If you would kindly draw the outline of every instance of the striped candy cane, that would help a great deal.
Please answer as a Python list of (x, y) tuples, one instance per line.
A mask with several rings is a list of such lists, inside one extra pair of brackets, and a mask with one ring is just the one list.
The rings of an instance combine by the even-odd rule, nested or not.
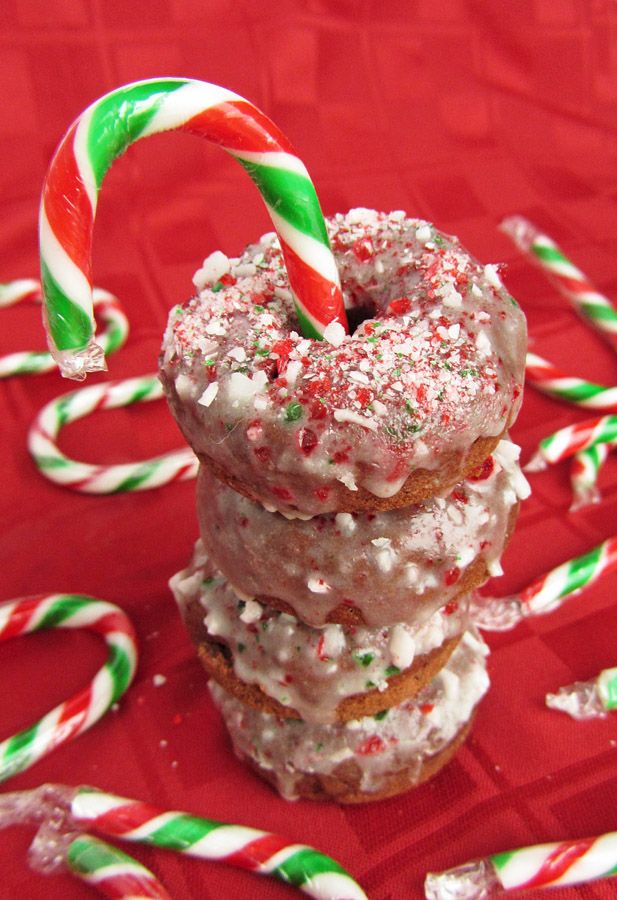
[(425, 895), (428, 900), (477, 900), (502, 891), (523, 890), (581, 884), (617, 875), (617, 831), (596, 837), (538, 845), (495, 854), (484, 859), (473, 861), (439, 874), (429, 873), (425, 882)]
[(607, 297), (596, 290), (585, 275), (566, 257), (556, 243), (549, 237), (541, 232), (528, 220), (521, 216), (512, 216), (503, 220), (500, 227), (524, 253), (528, 254), (542, 269), (557, 288), (572, 304), (575, 309), (606, 338), (617, 350), (617, 311), (612, 303)]
[(38, 631), (54, 628), (85, 628), (102, 636), (108, 647), (108, 658), (87, 687), (56, 707), (34, 724), (0, 743), (0, 782), (28, 768), (57, 747), (82, 733), (99, 720), (126, 690), (133, 679), (137, 662), (137, 645), (133, 626), (122, 610), (113, 604), (82, 595), (66, 594), (53, 594), (16, 599), (0, 605), (0, 641)]
[(579, 682), (559, 688), (556, 694), (547, 694), (545, 699), (547, 707), (564, 712), (576, 719), (585, 719), (601, 717), (606, 717), (608, 712), (617, 709), (617, 668), (613, 667), (601, 671), (594, 679), (584, 682)]
[(583, 451), (601, 444), (611, 444), (617, 440), (617, 415), (610, 415), (587, 420), (561, 429), (540, 441), (537, 451), (524, 469), (529, 472), (541, 471), (549, 464), (554, 464)]
[(600, 502), (601, 496), (597, 484), (600, 471), (609, 454), (617, 445), (617, 441), (609, 441), (605, 443), (599, 443), (578, 452), (573, 456), (570, 471), (570, 479), (573, 495), (573, 499), (570, 509), (574, 511), (591, 504)]
[[(107, 291), (97, 287), (93, 288), (93, 308), (106, 327), (97, 337), (105, 357), (118, 349), (125, 343), (129, 329), (128, 321), (116, 297)], [(18, 375), (46, 373), (57, 368), (57, 363), (49, 352), (23, 351), (0, 356), (0, 379)], [(0, 309), (22, 302), (42, 302), (41, 283), (34, 279), (21, 279), (0, 284)]]
[(617, 387), (608, 387), (567, 375), (547, 360), (533, 353), (528, 353), (526, 357), (526, 378), (533, 386), (542, 392), (556, 399), (564, 401), (583, 408), (601, 410), (607, 413), (617, 412)]
[(171, 900), (170, 895), (151, 871), (124, 852), (88, 834), (80, 834), (66, 848), (66, 865), (71, 873), (100, 892), (103, 896), (118, 900)]
[(94, 343), (91, 294), (91, 255), (92, 231), (98, 196), (104, 177), (114, 160), (137, 140), (163, 131), (180, 130), (195, 133), (222, 147), (238, 160), (259, 188), (279, 236), (302, 331), (308, 337), (321, 338), (326, 325), (336, 320), (346, 330), (346, 319), (337, 269), (327, 236), (326, 227), (313, 184), (286, 137), (263, 113), (242, 97), (216, 85), (188, 79), (156, 79), (128, 84), (98, 99), (72, 125), (54, 156), (43, 189), (40, 217), (40, 247), (46, 323), (53, 352), (65, 376), (79, 378), (104, 366), (99, 347)]
[(608, 539), (591, 550), (558, 566), (536, 579), (518, 594), (501, 598), (476, 596), (473, 601), (470, 613), (475, 624), (483, 630), (492, 631), (508, 630), (518, 624), (524, 617), (549, 613), (560, 607), (564, 601), (595, 583), (601, 576), (609, 573), (617, 568), (617, 536)]
[(105, 466), (85, 463), (72, 460), (61, 452), (56, 443), (61, 428), (98, 410), (106, 410), (159, 399), (163, 396), (161, 384), (155, 374), (115, 382), (98, 384), (79, 389), (49, 402), (39, 413), (28, 433), (28, 448), (38, 468), (45, 477), (64, 487), (86, 493), (101, 494), (148, 490), (176, 481), (184, 481), (196, 477), (198, 466), (197, 459), (190, 448), (184, 448), (149, 459), (138, 462)]
[(104, 793), (92, 788), (82, 787), (77, 789), (71, 804), (71, 813), (76, 826), (105, 835), (176, 851), (199, 858), (225, 863), (264, 875), (269, 875), (297, 888), (309, 896), (323, 900), (366, 900), (366, 896), (360, 887), (337, 862), (309, 846), (292, 843), (277, 835), (249, 827), (228, 824), (175, 811), (167, 812), (145, 803)]

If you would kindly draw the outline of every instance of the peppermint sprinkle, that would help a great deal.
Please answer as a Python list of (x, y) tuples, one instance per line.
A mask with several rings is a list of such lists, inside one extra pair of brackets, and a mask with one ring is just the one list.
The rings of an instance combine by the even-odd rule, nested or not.
[(206, 407), (209, 407), (216, 397), (218, 392), (219, 387), (217, 382), (211, 382), (198, 400), (198, 403)]
[(344, 327), (336, 320), (329, 323), (324, 330), (323, 335), (323, 339), (328, 343), (337, 348), (342, 344), (345, 338), (346, 334)]
[(335, 420), (339, 422), (347, 422), (360, 425), (370, 430), (375, 431), (377, 430), (377, 425), (372, 419), (364, 417), (350, 410), (342, 409), (335, 409), (333, 413)]
[(331, 586), (322, 578), (318, 575), (309, 577), (307, 584), (310, 591), (314, 593), (323, 594), (330, 592)]

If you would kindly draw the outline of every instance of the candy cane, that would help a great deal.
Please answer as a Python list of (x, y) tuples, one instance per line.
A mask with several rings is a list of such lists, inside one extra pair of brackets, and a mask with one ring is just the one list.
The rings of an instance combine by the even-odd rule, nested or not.
[(600, 444), (611, 444), (617, 440), (617, 415), (610, 415), (597, 418), (585, 420), (576, 424), (562, 428), (540, 441), (536, 452), (528, 464), (524, 467), (525, 471), (532, 472), (542, 471), (549, 464), (555, 464), (579, 452)]
[(608, 387), (574, 377), (569, 376), (545, 359), (535, 354), (528, 353), (526, 357), (526, 378), (533, 386), (542, 392), (556, 399), (562, 400), (583, 408), (601, 410), (607, 413), (617, 412), (617, 387)]
[(293, 843), (275, 834), (244, 826), (228, 824), (175, 811), (164, 811), (149, 804), (104, 793), (92, 788), (80, 787), (76, 791), (71, 803), (71, 814), (77, 826), (108, 836), (177, 851), (190, 856), (225, 863), (263, 875), (269, 875), (297, 888), (309, 896), (321, 900), (366, 900), (366, 896), (360, 887), (336, 861), (307, 845)]
[(81, 880), (98, 890), (103, 896), (117, 900), (171, 900), (170, 895), (151, 871), (124, 852), (88, 834), (82, 834), (75, 838), (66, 849), (66, 867)]
[[(128, 321), (116, 297), (107, 291), (97, 287), (93, 288), (93, 306), (106, 327), (97, 337), (105, 357), (118, 349), (125, 343), (129, 330)], [(46, 373), (57, 368), (57, 364), (50, 353), (41, 351), (22, 351), (0, 356), (0, 379), (18, 375)], [(42, 302), (41, 283), (34, 279), (20, 279), (10, 282), (0, 284), (0, 308), (27, 301)]]
[(579, 682), (559, 688), (556, 694), (548, 693), (545, 699), (546, 705), (550, 708), (564, 712), (576, 719), (586, 719), (606, 716), (608, 712), (617, 709), (617, 667), (612, 667), (601, 671), (594, 679), (584, 682)]
[(120, 900), (141, 900), (149, 897), (158, 900), (170, 900), (169, 895), (152, 872), (122, 851), (88, 834), (79, 834), (70, 818), (69, 805), (75, 789), (52, 785), (43, 785), (37, 789), (0, 794), (0, 829), (16, 825), (35, 825), (38, 829), (29, 849), (28, 860), (31, 868), (42, 874), (53, 874), (59, 871), (67, 870), (106, 896)]
[(612, 832), (597, 837), (543, 844), (495, 854), (480, 860), (475, 860), (439, 874), (429, 873), (425, 881), (425, 897), (429, 900), (478, 900), (503, 891), (520, 890), (580, 884), (617, 875), (617, 832)]
[(588, 505), (600, 502), (601, 496), (597, 484), (600, 471), (609, 454), (617, 445), (617, 441), (609, 441), (605, 443), (599, 443), (578, 452), (573, 456), (570, 471), (570, 481), (573, 494), (573, 498), (570, 509), (575, 511)]
[(596, 290), (588, 279), (563, 253), (556, 243), (549, 237), (541, 232), (528, 220), (521, 216), (512, 216), (503, 220), (500, 227), (514, 242), (521, 250), (535, 260), (562, 294), (571, 302), (575, 309), (609, 340), (617, 350), (617, 311), (610, 300)]
[(85, 628), (103, 636), (109, 650), (107, 659), (86, 688), (60, 704), (31, 726), (0, 743), (0, 782), (26, 769), (57, 747), (87, 730), (105, 714), (110, 707), (126, 690), (133, 679), (137, 662), (137, 645), (133, 626), (122, 610), (113, 604), (82, 595), (66, 594), (52, 594), (16, 599), (0, 605), (0, 641), (38, 631), (54, 628)]
[(138, 462), (105, 466), (73, 461), (59, 450), (56, 440), (62, 427), (94, 412), (160, 399), (163, 395), (161, 384), (155, 374), (115, 382), (98, 384), (79, 389), (51, 401), (43, 408), (30, 428), (28, 436), (28, 448), (37, 466), (43, 475), (58, 484), (80, 492), (100, 494), (146, 490), (176, 481), (184, 481), (196, 477), (198, 466), (197, 460), (190, 448), (184, 448), (149, 459)]
[(72, 125), (54, 156), (43, 189), (40, 218), (40, 247), (46, 323), (52, 349), (64, 376), (80, 378), (105, 366), (93, 337), (91, 290), (91, 248), (94, 217), (101, 184), (113, 161), (137, 140), (164, 131), (181, 130), (201, 135), (231, 153), (246, 170), (260, 191), (279, 236), (301, 329), (306, 337), (322, 338), (325, 327), (336, 320), (346, 330), (346, 318), (337, 270), (316, 193), (305, 167), (284, 135), (263, 113), (242, 97), (214, 84), (188, 79), (156, 79), (131, 83), (111, 92), (94, 102)]
[(477, 627), (490, 631), (508, 630), (513, 627), (525, 617), (535, 615), (542, 615), (553, 611), (560, 607), (564, 601), (592, 585), (603, 575), (607, 574), (617, 568), (617, 536), (608, 539), (591, 550), (558, 566), (536, 579), (518, 594), (502, 598), (475, 596), (470, 613)]

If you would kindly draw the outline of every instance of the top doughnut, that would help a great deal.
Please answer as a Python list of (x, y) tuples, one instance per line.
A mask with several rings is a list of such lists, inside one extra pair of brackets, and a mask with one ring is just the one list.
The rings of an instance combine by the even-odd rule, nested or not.
[(231, 261), (218, 251), (209, 257), (194, 278), (198, 296), (171, 311), (160, 361), (160, 375), (173, 413), (194, 451), (219, 477), (244, 494), (289, 515), (402, 507), (448, 491), (485, 459), (514, 420), (522, 399), (526, 337), (525, 317), (502, 285), (495, 266), (482, 266), (462, 248), (457, 238), (446, 236), (424, 221), (406, 218), (404, 212), (382, 213), (358, 208), (326, 220), (353, 332), (346, 336), (338, 323), (327, 326), (323, 342), (301, 337), (278, 239), (270, 233)]

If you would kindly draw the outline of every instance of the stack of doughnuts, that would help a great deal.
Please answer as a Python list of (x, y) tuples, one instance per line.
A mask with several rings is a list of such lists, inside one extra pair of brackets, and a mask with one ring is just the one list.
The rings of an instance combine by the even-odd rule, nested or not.
[(214, 252), (195, 275), (196, 297), (171, 312), (160, 361), (161, 378), (172, 412), (201, 462), (196, 501), (201, 535), (189, 566), (172, 579), (172, 588), (210, 682), (211, 693), (227, 724), (236, 753), (290, 800), (299, 797), (354, 803), (390, 796), (422, 782), (443, 767), (465, 738), (478, 703), (488, 687), (485, 646), (468, 617), (469, 594), (501, 569), (499, 560), (528, 487), (518, 467), (518, 449), (507, 437), (522, 400), (526, 335), (524, 316), (502, 285), (495, 266), (481, 266), (452, 238), (401, 212), (385, 214), (359, 208), (326, 220), (350, 322), (350, 335), (335, 321), (319, 340), (302, 336), (277, 236), (269, 233), (234, 260)]

